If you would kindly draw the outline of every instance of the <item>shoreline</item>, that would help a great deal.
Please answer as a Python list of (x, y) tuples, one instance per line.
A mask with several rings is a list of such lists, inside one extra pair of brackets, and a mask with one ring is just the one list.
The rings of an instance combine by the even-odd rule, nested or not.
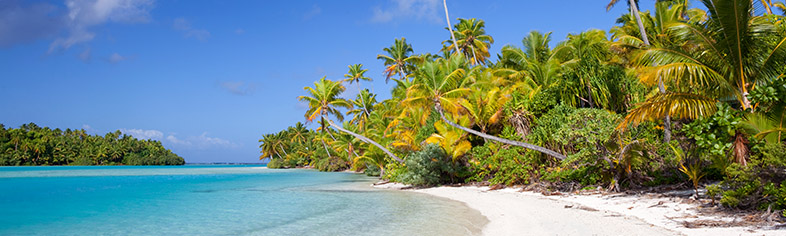
[[(422, 193), (461, 202), (478, 211), (490, 221), (482, 229), (482, 235), (652, 235), (786, 235), (786, 230), (779, 230), (771, 226), (747, 226), (721, 227), (735, 224), (745, 220), (742, 216), (734, 216), (702, 213), (703, 209), (700, 204), (678, 197), (657, 196), (653, 194), (632, 195), (626, 194), (568, 194), (547, 196), (532, 192), (523, 192), (518, 189), (510, 188), (489, 191), (489, 187), (466, 186), (458, 187), (438, 187), (418, 189), (412, 189), (400, 183), (384, 183), (372, 187)], [(706, 226), (689, 228), (685, 225), (701, 225)]]

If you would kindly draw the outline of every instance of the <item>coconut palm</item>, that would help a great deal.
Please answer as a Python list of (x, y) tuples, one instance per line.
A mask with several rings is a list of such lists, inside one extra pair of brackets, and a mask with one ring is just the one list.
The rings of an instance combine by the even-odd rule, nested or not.
[(354, 105), (354, 109), (347, 111), (347, 115), (353, 114), (353, 117), (350, 123), (358, 125), (359, 130), (364, 130), (366, 125), (368, 121), (368, 118), (373, 110), (374, 110), (374, 106), (377, 102), (376, 98), (376, 94), (370, 93), (368, 89), (364, 89), (359, 92), (356, 99), (349, 101)]
[(761, 84), (786, 73), (786, 37), (775, 29), (764, 17), (753, 15), (752, 1), (721, 1), (705, 0), (703, 2), (709, 13), (709, 19), (702, 24), (676, 23), (669, 27), (669, 33), (691, 47), (655, 47), (642, 51), (637, 58), (637, 64), (642, 70), (641, 81), (646, 84), (654, 84), (661, 80), (671, 84), (674, 91), (654, 96), (630, 112), (621, 126), (638, 123), (647, 120), (663, 118), (667, 115), (690, 119), (711, 115), (716, 111), (715, 102), (722, 101), (737, 104), (743, 109), (752, 109), (748, 94), (757, 84)]
[[(470, 150), (472, 146), (470, 142), (466, 140), (466, 134), (459, 129), (442, 122), (435, 122), (434, 126), (437, 132), (433, 134), (425, 140), (426, 143), (437, 144), (450, 156), (452, 161), (456, 161)], [(462, 118), (458, 121), (463, 125), (470, 125), (470, 120), (466, 118)]]
[(498, 124), (502, 120), (504, 104), (509, 100), (509, 97), (502, 91), (498, 88), (492, 88), (491, 90), (485, 91), (478, 89), (471, 92), (467, 98), (459, 101), (459, 103), (469, 116), (474, 123), (479, 127), (481, 132), (487, 133), (489, 126)]
[(457, 41), (455, 37), (455, 35), (452, 29), (452, 24), (450, 23), (450, 19), (447, 5), (446, 0), (443, 0), (443, 5), (445, 12), (446, 21), (447, 23), (447, 27), (445, 27), (449, 30), (454, 47), (454, 48), (458, 48)]
[[(629, 3), (628, 3), (631, 14), (635, 17), (639, 30), (642, 41), (645, 46), (649, 46), (650, 45), (647, 34), (639, 13), (637, 4), (638, 0), (629, 0)], [(607, 6), (607, 11), (608, 11), (615, 5), (620, 1), (618, 0), (611, 0)]]
[(390, 47), (382, 49), (389, 55), (378, 54), (377, 59), (383, 59), (386, 67), (384, 73), (386, 76), (386, 84), (392, 76), (398, 75), (403, 79), (409, 71), (408, 67), (410, 67), (413, 62), (421, 58), (412, 56), (414, 51), (411, 45), (406, 43), (406, 39), (402, 37), (401, 39), (395, 39), (393, 45)]
[(296, 122), (295, 126), (287, 128), (287, 132), (289, 135), (289, 141), (293, 143), (302, 144), (306, 142), (308, 138), (308, 135), (309, 131), (301, 122)]
[(490, 140), (500, 142), (511, 145), (520, 146), (532, 150), (538, 151), (562, 160), (565, 156), (556, 152), (531, 144), (509, 140), (490, 135), (467, 128), (450, 121), (444, 114), (443, 109), (453, 114), (457, 114), (460, 108), (459, 100), (471, 91), (466, 85), (467, 81), (465, 74), (467, 65), (465, 60), (461, 54), (447, 59), (439, 59), (433, 62), (426, 62), (416, 71), (415, 76), (414, 85), (407, 90), (407, 98), (401, 103), (406, 106), (416, 106), (428, 108), (433, 107), (440, 115), (443, 121), (454, 127)]
[(453, 26), (454, 30), (452, 31), (455, 36), (455, 39), (448, 40), (443, 43), (450, 44), (443, 49), (450, 51), (462, 52), (467, 58), (472, 58), (472, 64), (477, 64), (485, 62), (490, 57), (489, 50), (490, 46), (494, 41), (492, 37), (485, 34), (485, 22), (474, 18), (468, 19), (459, 18), (459, 23)]
[(281, 156), (275, 148), (274, 142), (277, 137), (275, 134), (265, 134), (262, 139), (259, 139), (261, 151), (260, 160), (264, 159), (265, 158), (272, 158), (274, 154), (278, 156), (279, 158), (283, 158)]
[(332, 115), (340, 121), (343, 121), (343, 114), (336, 108), (344, 108), (349, 109), (353, 107), (348, 101), (339, 97), (340, 94), (345, 91), (345, 87), (339, 82), (332, 81), (322, 77), (320, 80), (314, 83), (314, 87), (304, 87), (304, 90), (308, 91), (309, 95), (297, 97), (301, 101), (308, 102), (309, 108), (305, 115), (306, 119), (310, 122), (319, 117), (322, 122), (322, 130), (325, 130), (327, 124), (338, 130), (351, 135), (367, 143), (371, 143), (381, 149), (392, 158), (400, 162), (404, 161), (394, 155), (388, 150), (376, 142), (361, 135), (345, 129), (340, 126), (334, 124), (330, 119), (326, 119), (326, 116)]

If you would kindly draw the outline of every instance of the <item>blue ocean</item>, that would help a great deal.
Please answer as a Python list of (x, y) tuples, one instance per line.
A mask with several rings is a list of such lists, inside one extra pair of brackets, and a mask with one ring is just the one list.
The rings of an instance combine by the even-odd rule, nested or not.
[(228, 166), (195, 165), (170, 167), (141, 167), (121, 166), (99, 167), (0, 167), (0, 235), (477, 235), (486, 221), (484, 217), (461, 203), (412, 192), (375, 189), (369, 186), (376, 178), (350, 173), (327, 173), (310, 170), (275, 170), (257, 166)]

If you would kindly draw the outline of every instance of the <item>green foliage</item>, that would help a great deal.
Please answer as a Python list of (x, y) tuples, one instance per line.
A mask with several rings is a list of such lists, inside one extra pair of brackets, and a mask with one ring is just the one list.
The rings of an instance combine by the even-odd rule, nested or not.
[(509, 186), (527, 184), (530, 182), (531, 174), (533, 171), (533, 165), (537, 163), (531, 159), (533, 155), (526, 155), (526, 149), (518, 147), (501, 147), (498, 143), (488, 142), (483, 146), (477, 146), (472, 149), (470, 162), (472, 171), (472, 175), (467, 179), (471, 181), (487, 181), (491, 184), (501, 184)]
[(332, 172), (342, 170), (349, 169), (349, 163), (338, 156), (334, 155), (326, 158), (322, 158), (315, 161), (314, 167), (320, 171)]
[(118, 131), (107, 134), (103, 136), (86, 134), (85, 130), (57, 129), (53, 130), (47, 127), (40, 127), (33, 123), (22, 125), (19, 129), (8, 128), (0, 124), (0, 165), (149, 165), (181, 165), (186, 162), (182, 158), (163, 147), (160, 141), (150, 140), (139, 140)]
[(380, 176), (381, 171), (380, 168), (375, 165), (367, 165), (365, 169), (364, 170), (364, 174), (366, 174), (368, 176), (372, 176), (376, 177)]
[(762, 209), (769, 207), (780, 210), (786, 209), (786, 175), (783, 171), (786, 166), (786, 147), (782, 144), (767, 144), (753, 146), (753, 153), (747, 166), (742, 166), (736, 163), (730, 164), (726, 171), (727, 177), (718, 184), (708, 188), (708, 195), (714, 199), (720, 196), (720, 203), (726, 206), (745, 209), (757, 208)]
[(276, 159), (272, 159), (267, 163), (267, 167), (272, 169), (276, 169), (285, 168), (285, 162), (283, 159), (277, 158)]
[(742, 120), (742, 116), (740, 112), (732, 109), (726, 103), (717, 103), (718, 111), (713, 115), (709, 117), (697, 119), (690, 123), (684, 125), (680, 131), (687, 137), (693, 140), (695, 145), (690, 151), (696, 153), (701, 160), (712, 163), (713, 176), (719, 176), (723, 174), (731, 163), (729, 155), (732, 147), (733, 138)]
[(582, 165), (590, 165), (599, 166), (605, 163), (599, 157), (602, 153), (606, 151), (604, 145), (611, 137), (617, 122), (617, 120), (621, 117), (606, 110), (584, 108), (576, 110), (566, 117), (566, 121), (551, 136), (553, 141), (559, 145), (564, 152), (568, 153), (567, 163)]
[(434, 186), (447, 183), (454, 183), (459, 181), (463, 181), (462, 176), (466, 174), (466, 167), (458, 163), (454, 163), (447, 155), (442, 148), (437, 145), (431, 144), (425, 146), (422, 150), (414, 153), (407, 157), (404, 164), (405, 172), (398, 178), (401, 182), (415, 186)]

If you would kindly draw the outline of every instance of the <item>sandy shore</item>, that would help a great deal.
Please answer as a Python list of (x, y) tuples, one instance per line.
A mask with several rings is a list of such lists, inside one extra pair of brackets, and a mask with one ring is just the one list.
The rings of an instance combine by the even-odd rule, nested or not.
[[(481, 212), (490, 221), (483, 229), (483, 235), (786, 235), (786, 230), (776, 230), (771, 227), (716, 227), (686, 228), (684, 222), (699, 220), (733, 223), (740, 220), (733, 217), (707, 216), (698, 213), (698, 204), (684, 203), (678, 199), (663, 197), (616, 195), (570, 195), (550, 196), (529, 192), (521, 192), (516, 189), (507, 189), (488, 191), (488, 187), (443, 187), (409, 190), (463, 202), (468, 206)], [(400, 184), (387, 184), (376, 187), (397, 189), (404, 186)]]

